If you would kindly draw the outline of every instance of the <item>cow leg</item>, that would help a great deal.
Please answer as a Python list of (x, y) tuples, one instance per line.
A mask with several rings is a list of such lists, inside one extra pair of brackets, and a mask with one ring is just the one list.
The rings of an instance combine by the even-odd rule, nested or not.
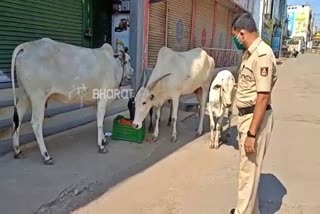
[(179, 103), (179, 96), (173, 96), (172, 99), (172, 116), (173, 128), (171, 140), (172, 143), (177, 141), (177, 118)]
[(197, 92), (198, 97), (200, 105), (200, 115), (199, 124), (196, 136), (201, 136), (203, 131), (203, 126), (205, 111), (206, 103), (206, 99), (208, 94), (208, 90), (207, 89), (199, 88)]
[(208, 110), (210, 121), (210, 129), (211, 133), (210, 138), (210, 144), (209, 148), (212, 149), (214, 148), (214, 137), (215, 121), (213, 116), (213, 112), (210, 104), (210, 102), (208, 106)]
[(153, 107), (152, 107), (149, 112), (149, 114), (150, 120), (148, 130), (150, 134), (153, 130), (154, 130), (152, 120), (153, 122)]
[(227, 133), (227, 137), (230, 137), (231, 135), (231, 120), (232, 112), (232, 108), (231, 106), (228, 110), (228, 126)]
[(156, 122), (155, 129), (153, 135), (152, 141), (155, 142), (158, 140), (159, 134), (159, 127), (161, 112), (161, 108), (159, 105), (156, 109), (156, 113), (155, 118), (156, 116)]
[(172, 104), (171, 100), (168, 101), (170, 105), (170, 113), (168, 121), (167, 126), (171, 126), (172, 120)]
[(16, 107), (16, 111), (14, 113), (14, 128), (15, 130), (13, 134), (13, 140), (14, 158), (16, 159), (20, 159), (22, 154), (22, 153), (19, 146), (19, 133), (20, 129), (24, 116), (30, 105), (30, 101), (28, 96), (25, 93), (19, 100)]
[(225, 108), (223, 108), (222, 114), (220, 116), (218, 120), (216, 130), (216, 134), (214, 144), (214, 148), (217, 149), (219, 148), (219, 142), (222, 130), (222, 124), (224, 116), (225, 110)]
[(98, 136), (98, 149), (99, 153), (104, 154), (108, 153), (108, 151), (105, 146), (107, 143), (106, 139), (104, 135), (103, 126), (104, 118), (108, 101), (107, 99), (99, 99), (97, 103), (97, 118)]
[(45, 104), (46, 100), (45, 97), (37, 94), (38, 95), (34, 95), (34, 97), (30, 97), (31, 101), (32, 109), (32, 117), (31, 122), (34, 134), (35, 134), (40, 150), (41, 154), (44, 159), (44, 164), (49, 165), (53, 165), (54, 163), (53, 159), (49, 155), (44, 142), (43, 135), (43, 124), (45, 108)]

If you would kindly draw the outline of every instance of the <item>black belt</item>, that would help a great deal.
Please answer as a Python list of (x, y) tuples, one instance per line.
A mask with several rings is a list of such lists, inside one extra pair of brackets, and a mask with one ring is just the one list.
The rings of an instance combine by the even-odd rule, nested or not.
[[(247, 114), (253, 113), (254, 111), (255, 106), (248, 106), (250, 107), (238, 108), (239, 115), (238, 113), (239, 116), (243, 116)], [(267, 105), (266, 110), (268, 110), (272, 109), (271, 106), (272, 105)]]

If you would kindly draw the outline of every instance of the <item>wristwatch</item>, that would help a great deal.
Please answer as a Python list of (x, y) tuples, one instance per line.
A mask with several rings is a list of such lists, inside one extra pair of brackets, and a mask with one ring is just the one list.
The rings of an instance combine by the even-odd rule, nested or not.
[(256, 135), (251, 134), (249, 130), (247, 133), (247, 136), (252, 138), (256, 138)]

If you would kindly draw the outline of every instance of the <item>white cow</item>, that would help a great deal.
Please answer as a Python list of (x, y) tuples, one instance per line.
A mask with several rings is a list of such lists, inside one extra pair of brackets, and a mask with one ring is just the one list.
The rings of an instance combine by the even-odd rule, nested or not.
[(137, 93), (135, 99), (135, 103), (136, 107), (135, 111), (135, 115), (133, 123), (133, 128), (141, 128), (143, 122), (149, 111), (153, 106), (157, 108), (156, 113), (156, 123), (152, 141), (157, 141), (159, 134), (159, 120), (162, 106), (167, 100), (172, 99), (172, 120), (173, 130), (171, 139), (171, 143), (177, 141), (177, 129), (176, 131), (177, 116), (180, 96), (196, 93), (201, 107), (199, 125), (197, 132), (197, 136), (201, 136), (203, 129), (203, 121), (204, 117), (206, 100), (208, 95), (210, 84), (213, 78), (215, 63), (213, 58), (200, 48), (196, 48), (185, 52), (178, 52), (166, 47), (162, 47), (159, 51), (156, 65), (147, 83), (146, 87), (141, 87)]
[[(222, 123), (226, 109), (228, 109), (228, 131), (227, 136), (230, 136), (231, 130), (230, 128), (232, 111), (236, 87), (234, 75), (230, 71), (226, 70), (220, 71), (212, 82), (210, 87), (208, 109), (210, 120), (211, 137), (210, 138), (210, 148), (213, 149), (213, 148), (217, 149), (219, 146), (219, 139), (221, 135), (223, 125)], [(214, 139), (214, 130), (216, 130), (216, 135)]]
[[(30, 104), (32, 108), (32, 115), (31, 124), (45, 164), (53, 164), (53, 160), (48, 153), (44, 141), (42, 132), (45, 108), (45, 104), (47, 100), (55, 100), (64, 103), (70, 103), (97, 104), (98, 147), (99, 153), (106, 153), (108, 152), (105, 146), (107, 144), (103, 130), (103, 124), (106, 108), (113, 99), (108, 96), (97, 97), (97, 91), (94, 94), (94, 90), (101, 90), (101, 92), (109, 92), (106, 90), (118, 89), (125, 73), (129, 71), (131, 67), (128, 55), (123, 52), (118, 56), (114, 56), (113, 49), (109, 44), (104, 44), (101, 48), (91, 49), (75, 46), (55, 41), (47, 38), (43, 38), (35, 41), (23, 43), (15, 48), (12, 58), (12, 65), (11, 69), (12, 81), (12, 86), (14, 98), (14, 132), (13, 136), (14, 158), (20, 158), (21, 151), (19, 147), (19, 131), (22, 120)], [(16, 101), (14, 75), (15, 70), (20, 88), (20, 95), (18, 105)]]

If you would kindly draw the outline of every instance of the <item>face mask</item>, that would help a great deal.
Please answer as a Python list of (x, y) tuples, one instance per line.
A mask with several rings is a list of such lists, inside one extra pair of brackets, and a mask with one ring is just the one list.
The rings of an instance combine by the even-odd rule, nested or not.
[(237, 49), (242, 50), (244, 50), (244, 48), (243, 44), (240, 43), (237, 37), (239, 36), (234, 36), (233, 39), (234, 42), (237, 48)]

